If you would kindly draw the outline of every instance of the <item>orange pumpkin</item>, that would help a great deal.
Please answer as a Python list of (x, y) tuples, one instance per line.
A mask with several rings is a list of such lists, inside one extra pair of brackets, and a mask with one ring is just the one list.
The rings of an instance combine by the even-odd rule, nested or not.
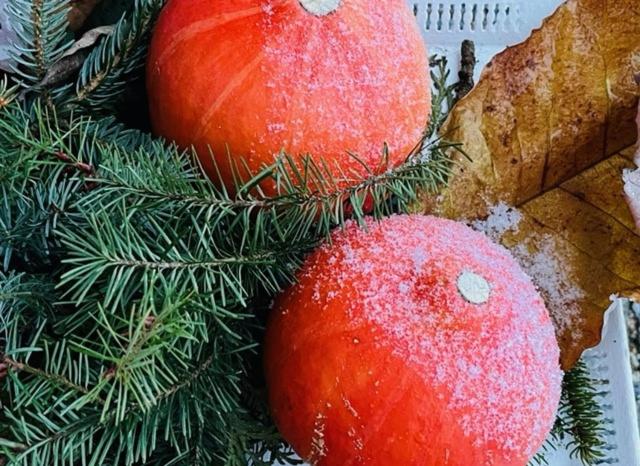
[(319, 466), (525, 466), (543, 442), (554, 421), (561, 390), (562, 373), (559, 364), (559, 350), (551, 320), (535, 287), (507, 251), (464, 225), (447, 220), (420, 216), (395, 216), (378, 223), (369, 220), (366, 232), (353, 223), (309, 257), (298, 275), (298, 283), (283, 293), (276, 301), (265, 341), (265, 366), (272, 412), (280, 431), (302, 457)]
[[(247, 167), (254, 172), (274, 161), (283, 150), (298, 159), (305, 153), (324, 160), (332, 174), (348, 185), (366, 173), (347, 153), (354, 153), (369, 166), (381, 171), (403, 162), (422, 137), (430, 110), (430, 98), (427, 54), (414, 18), (404, 0), (169, 0), (160, 17), (153, 36), (148, 61), (147, 81), (152, 124), (155, 132), (185, 147), (194, 145), (205, 170), (213, 177), (215, 173), (211, 152), (227, 185), (233, 185), (232, 160), (245, 159)], [(380, 165), (385, 142), (390, 147), (389, 165)], [(273, 185), (264, 187), (273, 194)]]

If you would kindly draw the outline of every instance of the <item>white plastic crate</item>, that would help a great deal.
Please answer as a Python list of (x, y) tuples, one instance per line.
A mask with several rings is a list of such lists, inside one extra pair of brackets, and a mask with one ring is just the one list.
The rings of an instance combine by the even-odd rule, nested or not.
[[(475, 79), (477, 80), (483, 67), (494, 55), (510, 45), (514, 45), (526, 39), (534, 29), (539, 28), (543, 19), (552, 14), (562, 2), (558, 0), (484, 1), (474, 1), (454, 0), (445, 2), (441, 1), (414, 1), (407, 1), (416, 17), (421, 32), (429, 48), (429, 54), (446, 55), (452, 65), (460, 62), (460, 45), (464, 39), (472, 40), (476, 45), (476, 55), (478, 62), (475, 72)], [(451, 73), (451, 81), (456, 80), (457, 73)]]
[(554, 0), (494, 1), (489, 2), (456, 0), (444, 2), (418, 1), (408, 1), (414, 12), (421, 31), (429, 43), (441, 45), (459, 45), (463, 39), (471, 39), (485, 46), (490, 45), (504, 46), (508, 44), (515, 44), (527, 38), (531, 31), (540, 25), (541, 20), (551, 14), (561, 2)]

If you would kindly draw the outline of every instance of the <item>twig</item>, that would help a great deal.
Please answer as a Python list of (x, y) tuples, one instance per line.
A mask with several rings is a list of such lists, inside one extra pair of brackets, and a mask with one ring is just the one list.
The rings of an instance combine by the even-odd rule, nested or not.
[(36, 61), (36, 65), (38, 72), (38, 78), (43, 78), (46, 73), (46, 67), (43, 34), (42, 19), (43, 0), (35, 0), (32, 7), (31, 14), (32, 23), (34, 28), (33, 42), (34, 54)]
[(184, 381), (171, 387), (157, 398), (157, 401), (161, 401), (169, 397), (177, 392), (182, 389), (188, 386), (201, 376), (207, 370), (214, 360), (214, 356), (209, 356), (206, 360), (197, 367), (190, 376)]
[(474, 88), (474, 74), (476, 62), (475, 49), (475, 45), (473, 41), (469, 40), (463, 40), (461, 47), (461, 67), (458, 74), (459, 78), (459, 81), (456, 85), (456, 95), (455, 100), (456, 102), (469, 93)]
[(3, 362), (1, 363), (0, 364), (0, 381), (2, 381), (8, 375), (8, 371), (9, 365)]
[(72, 382), (63, 376), (55, 374), (50, 374), (41, 370), (19, 362), (5, 356), (3, 362), (11, 368), (18, 371), (22, 371), (54, 382), (67, 387), (73, 389), (86, 395), (89, 394), (89, 390)]
[(75, 168), (86, 175), (91, 176), (95, 174), (95, 169), (93, 165), (81, 162), (76, 162), (69, 156), (63, 152), (56, 152), (55, 157), (59, 160), (71, 164)]

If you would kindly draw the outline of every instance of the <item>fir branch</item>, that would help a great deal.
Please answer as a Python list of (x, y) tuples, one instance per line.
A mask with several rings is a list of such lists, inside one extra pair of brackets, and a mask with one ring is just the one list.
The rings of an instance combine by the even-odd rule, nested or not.
[(590, 377), (588, 366), (581, 360), (572, 370), (566, 373), (563, 383), (563, 393), (559, 409), (559, 423), (561, 436), (566, 435), (569, 440), (567, 445), (573, 458), (578, 458), (586, 465), (593, 465), (605, 457), (604, 447), (607, 445), (603, 438), (607, 432), (604, 426), (604, 414), (596, 398), (600, 393), (596, 386), (597, 382)]
[[(6, 274), (0, 271), (0, 306), (17, 305), (21, 307), (21, 313), (24, 312), (24, 307), (37, 308), (43, 310), (49, 307), (47, 303), (50, 299), (53, 288), (46, 276), (30, 276), (24, 273), (17, 274), (13, 272)], [(3, 311), (0, 315), (4, 316), (8, 315), (9, 311), (3, 307)]]
[[(81, 175), (96, 164), (94, 146), (95, 142), (86, 138), (88, 134), (83, 134), (76, 139), (72, 138), (69, 133), (86, 124), (85, 119), (75, 119), (69, 127), (62, 128), (54, 111), (45, 109), (37, 102), (33, 105), (14, 103), (5, 109), (5, 117), (0, 119), (0, 165), (4, 168), (0, 173), (0, 254), (5, 270), (13, 260), (21, 264), (22, 270), (30, 270), (50, 266), (54, 263), (57, 246), (52, 237), (52, 233), (59, 221), (68, 214), (71, 203), (86, 187), (85, 181)], [(78, 173), (68, 171), (69, 166), (79, 169)]]
[(22, 347), (25, 340), (35, 329), (41, 328), (52, 315), (53, 309), (52, 297), (53, 293), (53, 285), (47, 275), (28, 275), (24, 273), (12, 273), (5, 274), (0, 271), (0, 361), (8, 354), (10, 355)]
[(577, 458), (586, 466), (591, 466), (599, 463), (605, 456), (606, 441), (604, 439), (606, 432), (604, 414), (600, 405), (599, 400), (602, 393), (596, 386), (605, 382), (592, 379), (585, 361), (580, 360), (573, 369), (566, 373), (563, 380), (561, 401), (553, 429), (542, 448), (530, 462), (528, 466), (537, 466), (548, 465), (546, 455), (560, 446), (569, 450), (571, 458)]
[(428, 134), (432, 135), (437, 134), (438, 130), (442, 127), (449, 113), (455, 102), (455, 92), (458, 84), (446, 85), (450, 75), (447, 58), (435, 55), (430, 58), (431, 74), (434, 90), (432, 97), (432, 113), (428, 129)]
[(164, 0), (136, 0), (130, 13), (125, 13), (115, 26), (113, 32), (103, 39), (91, 53), (85, 61), (80, 71), (75, 87), (75, 95), (70, 99), (70, 104), (75, 105), (79, 104), (86, 108), (93, 113), (112, 109), (125, 87), (143, 67), (151, 29), (160, 10), (164, 4)]
[[(432, 191), (445, 182), (449, 172), (448, 158), (443, 154), (450, 146), (438, 141), (428, 148), (433, 158), (425, 163), (413, 159), (398, 168), (370, 176), (344, 174), (333, 179), (329, 172), (317, 166), (312, 158), (306, 158), (302, 163), (302, 168), (290, 157), (283, 155), (274, 166), (265, 168), (262, 173), (254, 175), (251, 187), (268, 178), (278, 179), (280, 196), (267, 198), (245, 187), (239, 187), (237, 196), (230, 196), (218, 189), (215, 185), (197, 175), (199, 169), (189, 165), (188, 156), (177, 153), (170, 159), (143, 160), (137, 154), (131, 155), (123, 153), (108, 164), (103, 164), (101, 172), (92, 180), (114, 196), (128, 204), (149, 205), (170, 201), (181, 208), (202, 212), (252, 209), (257, 210), (274, 209), (283, 212), (313, 213), (319, 217), (317, 234), (326, 235), (331, 228), (340, 224), (352, 214), (359, 220), (367, 214), (362, 208), (362, 202), (369, 198), (375, 207), (373, 214), (378, 217), (390, 214), (385, 201), (390, 195), (395, 197), (397, 209), (405, 211), (416, 198), (419, 189)], [(292, 178), (289, 173), (294, 170), (308, 173), (302, 181)], [(308, 190), (309, 186), (322, 186), (322, 189)]]
[(0, 80), (0, 114), (13, 102), (17, 95), (19, 87), (18, 85), (14, 85), (10, 86), (9, 81), (7, 76), (3, 76)]
[[(40, 172), (41, 180), (35, 181), (32, 177), (35, 172), (37, 153), (22, 152), (5, 166), (10, 170), (14, 166), (19, 167), (14, 171), (1, 174), (11, 178), (5, 181), (0, 177), (0, 250), (0, 256), (6, 271), (14, 260), (20, 264), (21, 270), (36, 270), (51, 263), (56, 245), (51, 242), (51, 233), (61, 215), (63, 215), (75, 192), (82, 187), (82, 181), (66, 178), (61, 168), (51, 170), (46, 173)], [(14, 152), (6, 152), (10, 158)], [(0, 163), (3, 156), (0, 152)]]
[(89, 393), (84, 387), (77, 385), (59, 374), (48, 373), (44, 371), (21, 362), (16, 361), (6, 356), (3, 360), (10, 368), (16, 371), (22, 371), (41, 379), (44, 379), (55, 384), (61, 385), (63, 387), (72, 389), (85, 395)]
[(15, 28), (18, 40), (12, 59), (18, 64), (13, 71), (24, 81), (22, 85), (26, 88), (33, 89), (44, 77), (49, 67), (58, 60), (71, 44), (71, 40), (66, 31), (68, 23), (67, 16), (69, 5), (68, 0), (14, 0), (8, 4), (7, 12)]
[(74, 161), (71, 157), (63, 152), (57, 152), (55, 155), (56, 158), (63, 162), (71, 164), (74, 168), (78, 170), (85, 175), (95, 175), (95, 167), (92, 165), (87, 163), (79, 162)]
[[(260, 286), (274, 291), (279, 289), (283, 279), (283, 271), (288, 272), (291, 264), (299, 261), (295, 258), (308, 249), (308, 240), (302, 238), (301, 245), (281, 243), (267, 233), (261, 241), (243, 245), (235, 242), (230, 234), (230, 241), (210, 242), (225, 225), (198, 224), (188, 212), (175, 212), (169, 215), (135, 212), (121, 204), (102, 212), (104, 205), (95, 204), (94, 210), (84, 215), (85, 225), (73, 224), (58, 231), (58, 236), (70, 254), (63, 262), (72, 268), (62, 276), (61, 286), (65, 286), (69, 295), (76, 305), (82, 304), (89, 291), (97, 289), (104, 290), (105, 296), (104, 304), (112, 312), (123, 305), (123, 300), (141, 290), (144, 282), (160, 275), (171, 280), (178, 286), (191, 286), (196, 292), (211, 295), (210, 306), (212, 310), (232, 304), (245, 305), (248, 297)], [(253, 219), (246, 217), (236, 225), (237, 230), (252, 231)]]
[(188, 387), (205, 374), (214, 362), (214, 356), (210, 355), (201, 363), (194, 370), (187, 378), (171, 386), (163, 393), (157, 397), (157, 401), (160, 402), (174, 395), (178, 392)]
[[(245, 414), (237, 406), (239, 393), (226, 391), (223, 387), (226, 380), (236, 378), (240, 360), (226, 364), (231, 373), (222, 373), (220, 368), (225, 366), (225, 354), (216, 353), (215, 357), (207, 356), (188, 378), (189, 383), (172, 387), (172, 391), (158, 399), (158, 404), (151, 409), (143, 412), (133, 407), (128, 408), (124, 417), (114, 409), (102, 416), (89, 406), (83, 407), (82, 415), (76, 415), (59, 426), (50, 422), (43, 429), (22, 420), (18, 438), (26, 435), (31, 441), (19, 442), (27, 448), (21, 448), (17, 451), (9, 449), (0, 440), (0, 450), (13, 457), (17, 464), (45, 464), (56, 465), (69, 464), (73, 459), (84, 464), (129, 464), (146, 463), (154, 450), (158, 455), (166, 446), (168, 455), (175, 460), (181, 457), (186, 457), (193, 446), (194, 430), (199, 429), (216, 439), (207, 446), (206, 457), (212, 461), (201, 464), (211, 464), (215, 456), (223, 457), (224, 445), (223, 440)], [(220, 405), (220, 397), (226, 398), (230, 405)], [(236, 359), (238, 354), (234, 352), (227, 355)], [(209, 361), (217, 361), (215, 369)], [(10, 419), (17, 419), (10, 412)]]

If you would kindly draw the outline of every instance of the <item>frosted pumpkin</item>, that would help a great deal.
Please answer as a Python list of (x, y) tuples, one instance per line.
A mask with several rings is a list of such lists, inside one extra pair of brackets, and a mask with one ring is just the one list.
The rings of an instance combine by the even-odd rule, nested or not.
[[(402, 163), (422, 138), (430, 110), (430, 97), (427, 53), (413, 16), (404, 0), (170, 0), (162, 12), (154, 32), (148, 60), (147, 79), (152, 124), (155, 132), (185, 147), (194, 145), (205, 170), (215, 177), (212, 159), (216, 161), (227, 184), (232, 180), (232, 160), (244, 159), (252, 172), (273, 163), (283, 150), (297, 158), (309, 153), (316, 159), (323, 159), (334, 176), (349, 184), (365, 175), (365, 171), (347, 152), (355, 154), (370, 167), (380, 171)], [(390, 152), (388, 164), (380, 164), (385, 142)]]
[(377, 223), (370, 221), (365, 231), (352, 224), (334, 234), (332, 244), (323, 245), (307, 259), (298, 276), (299, 282), (276, 299), (267, 331), (265, 365), (272, 414), (284, 437), (304, 459), (318, 466), (524, 466), (540, 447), (553, 424), (561, 390), (562, 373), (559, 366), (559, 350), (550, 318), (541, 298), (529, 279), (505, 249), (490, 242), (485, 236), (453, 221), (422, 216), (396, 216)]

